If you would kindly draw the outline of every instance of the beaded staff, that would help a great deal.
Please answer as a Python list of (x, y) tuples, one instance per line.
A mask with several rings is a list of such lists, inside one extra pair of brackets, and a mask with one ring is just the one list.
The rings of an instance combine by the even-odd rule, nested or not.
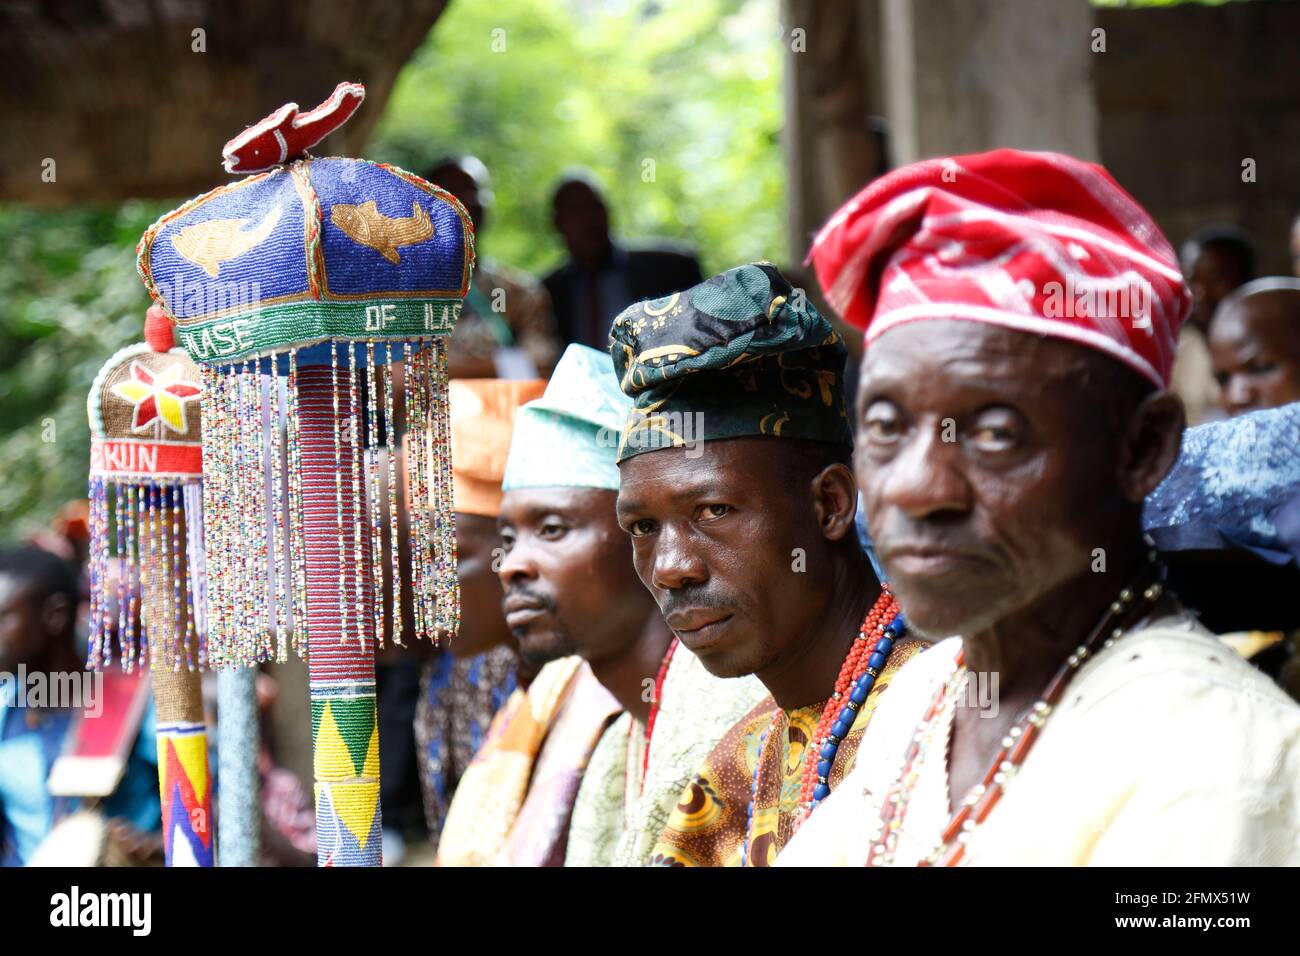
[(209, 593), (207, 652), (214, 662), (245, 663), (302, 654), (309, 661), (319, 865), (381, 865), (379, 771), (374, 672), (375, 648), (413, 636), (438, 641), (458, 630), (459, 610), (448, 432), (446, 342), (460, 312), (473, 265), (473, 229), (465, 209), (449, 194), (403, 170), (362, 160), (287, 155), (307, 119), (320, 138), (337, 128), (364, 92), (358, 84), (342, 84), (328, 102), (301, 117), (291, 103), (226, 144), (227, 166), (255, 174), (205, 194), (163, 216), (141, 239), (137, 267), (151, 294), (175, 320), (180, 343), (203, 368), (205, 542)]
[(131, 346), (113, 355), (95, 378), (87, 403), (91, 429), (90, 510), (90, 557), (91, 595), (89, 665), (93, 669), (150, 667), (157, 718), (157, 748), (165, 857), (167, 866), (212, 866), (214, 861), (207, 740), (198, 670), (206, 664), (206, 651), (192, 555), (201, 524), (199, 370), (183, 351), (174, 348), (169, 325), (161, 313), (152, 309), (146, 323), (146, 344)]

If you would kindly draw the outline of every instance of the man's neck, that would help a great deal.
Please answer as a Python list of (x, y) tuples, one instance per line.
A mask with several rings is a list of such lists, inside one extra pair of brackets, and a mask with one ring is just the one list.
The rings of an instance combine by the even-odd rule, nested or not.
[(771, 694), (778, 706), (787, 711), (823, 702), (832, 694), (839, 672), (868, 611), (880, 595), (880, 586), (865, 553), (848, 558), (836, 558), (836, 567), (832, 574), (833, 594), (824, 611), (807, 633), (794, 643), (789, 652), (757, 675)]
[(647, 691), (653, 684), (673, 636), (656, 607), (652, 607), (637, 637), (618, 652), (589, 662), (593, 674), (632, 716), (643, 724), (648, 720), (653, 695)]
[(1090, 637), (1121, 590), (1130, 584), (1145, 558), (1145, 546), (1137, 535), (1124, 546), (1106, 548), (1108, 564), (1120, 572), (1086, 573), (1071, 578), (1022, 611), (1004, 618), (992, 627), (961, 639), (966, 667), (979, 689), (977, 695), (966, 694), (956, 707), (949, 753), (949, 808), (954, 811), (965, 795), (980, 781), (999, 750), (1006, 733), (1037, 700), (1070, 654)]
[(998, 673), (1000, 692), (1004, 701), (1014, 701), (1024, 697), (1035, 699), (1068, 656), (1086, 639), (1108, 611), (1120, 590), (1126, 587), (1145, 561), (1145, 547), (1139, 537), (1123, 545), (1106, 549), (1108, 566), (1120, 570), (1107, 573), (1087, 571), (1064, 582), (1023, 610), (1011, 615), (982, 631), (962, 638), (966, 668), (973, 673)]

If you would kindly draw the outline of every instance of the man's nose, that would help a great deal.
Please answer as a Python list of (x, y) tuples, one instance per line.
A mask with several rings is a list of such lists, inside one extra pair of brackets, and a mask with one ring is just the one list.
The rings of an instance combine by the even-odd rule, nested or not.
[(880, 484), (883, 502), (899, 509), (913, 519), (923, 519), (942, 512), (964, 512), (970, 509), (972, 502), (972, 488), (961, 467), (964, 461), (963, 448), (959, 441), (944, 441), (942, 423), (937, 423), (932, 427), (917, 427), (898, 455), (882, 466), (885, 471)]
[(505, 550), (501, 557), (497, 574), (503, 587), (508, 590), (514, 584), (537, 578), (537, 569), (534, 554), (524, 541), (518, 539), (509, 550)]
[(1231, 375), (1228, 380), (1223, 391), (1223, 401), (1226, 408), (1231, 412), (1246, 411), (1256, 406), (1258, 399), (1255, 389), (1246, 376), (1242, 375)]
[(708, 579), (707, 567), (692, 547), (688, 535), (674, 526), (668, 525), (661, 528), (658, 535), (652, 567), (652, 583), (655, 588), (671, 590), (702, 583)]

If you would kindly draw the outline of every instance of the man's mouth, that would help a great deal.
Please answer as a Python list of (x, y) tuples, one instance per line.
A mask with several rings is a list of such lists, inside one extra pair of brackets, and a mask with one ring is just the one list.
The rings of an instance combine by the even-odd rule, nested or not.
[(504, 599), (502, 607), (508, 627), (512, 630), (526, 626), (549, 613), (548, 609), (545, 603), (534, 598), (522, 596), (511, 596)]
[(696, 651), (717, 643), (734, 614), (716, 609), (698, 609), (670, 613), (665, 619), (669, 627), (690, 650)]
[(901, 545), (889, 548), (881, 552), (882, 561), (886, 564), (892, 576), (900, 574), (911, 577), (928, 577), (949, 575), (968, 565), (979, 561), (978, 557), (968, 552), (956, 549), (926, 545)]

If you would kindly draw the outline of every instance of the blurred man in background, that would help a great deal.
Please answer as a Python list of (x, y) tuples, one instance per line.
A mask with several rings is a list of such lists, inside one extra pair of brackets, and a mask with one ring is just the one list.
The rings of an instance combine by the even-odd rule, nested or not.
[[(76, 615), (80, 592), (76, 570), (67, 562), (42, 548), (27, 546), (0, 551), (0, 672), (7, 676), (0, 684), (0, 866), (23, 865), (65, 812), (76, 808), (68, 801), (58, 802), (49, 792), (46, 782), (74, 727), (79, 708), (54, 699), (37, 702), (20, 699), (20, 691), (38, 674), (53, 698), (53, 675), (79, 674), (84, 670), (76, 639)], [(161, 815), (158, 790), (155, 737), (150, 707), (129, 754), (122, 779), (102, 807), (117, 841), (125, 847), (133, 862), (162, 862)]]
[(573, 173), (561, 180), (552, 196), (553, 222), (569, 251), (570, 259), (543, 279), (553, 302), (560, 333), (566, 343), (578, 343), (605, 351), (613, 318), (626, 307), (641, 300), (661, 297), (700, 283), (703, 277), (694, 253), (660, 244), (653, 247), (628, 248), (611, 237), (609, 210), (594, 179), (583, 173)]
[(461, 627), (449, 646), (424, 665), (414, 727), (425, 815), (432, 843), (436, 849), (452, 798), (467, 766), (486, 738), (488, 726), (517, 686), (517, 649), (501, 608), (502, 590), (497, 576), (502, 542), (496, 526), (502, 499), (501, 485), (518, 407), (543, 395), (545, 381), (462, 380), (452, 380), (449, 391), (459, 581), (461, 590)]
[[(547, 292), (532, 276), (480, 255), (473, 271), (472, 283), (449, 345), (449, 371), (452, 378), (531, 378), (548, 376), (559, 355), (560, 346)], [(465, 207), (473, 223), (477, 242), (481, 244), (487, 214), (494, 200), (486, 166), (473, 155), (441, 159), (424, 175), (427, 180), (453, 194)]]
[(1183, 400), (1189, 425), (1220, 417), (1221, 398), (1215, 380), (1206, 340), (1215, 310), (1222, 299), (1235, 289), (1254, 277), (1255, 257), (1252, 243), (1241, 231), (1230, 226), (1211, 226), (1197, 232), (1182, 247), (1181, 266), (1192, 294), (1191, 310), (1179, 336), (1171, 390)]
[(1277, 277), (1259, 279), (1242, 286), (1222, 301), (1210, 330), (1209, 341), (1215, 375), (1222, 390), (1224, 406), (1230, 416), (1300, 401), (1300, 279)]

